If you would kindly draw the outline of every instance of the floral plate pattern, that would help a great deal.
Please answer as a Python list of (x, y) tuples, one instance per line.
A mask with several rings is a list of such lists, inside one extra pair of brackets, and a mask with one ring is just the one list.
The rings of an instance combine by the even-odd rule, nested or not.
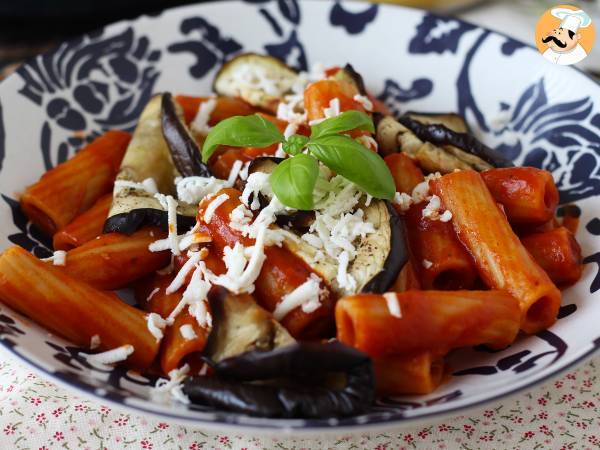
[(429, 396), (381, 398), (365, 415), (341, 419), (281, 420), (254, 418), (198, 406), (153, 403), (150, 389), (156, 380), (118, 367), (112, 370), (93, 366), (78, 355), (80, 350), (5, 307), (0, 307), (0, 344), (29, 365), (69, 387), (130, 409), (186, 424), (260, 430), (285, 429), (294, 433), (363, 430), (369, 427), (388, 427), (454, 413), (507, 395), (551, 377), (585, 359), (600, 347), (600, 331), (594, 316), (600, 316), (600, 177), (600, 106), (594, 100), (600, 97), (600, 86), (577, 70), (545, 62), (535, 49), (510, 38), (464, 22), (410, 9), (355, 2), (327, 2), (287, 0), (247, 0), (204, 4), (174, 9), (163, 13), (113, 25), (64, 44), (28, 62), (0, 86), (0, 249), (17, 243), (41, 257), (49, 255), (49, 241), (25, 219), (16, 202), (17, 193), (46, 170), (67, 159), (83, 143), (109, 128), (132, 130), (141, 111), (153, 92), (168, 91), (193, 95), (207, 94), (220, 63), (241, 52), (251, 51), (272, 54), (303, 71), (318, 61), (334, 66), (351, 62), (364, 77), (370, 90), (394, 110), (455, 111), (465, 116), (475, 135), (519, 163), (551, 170), (559, 188), (562, 203), (576, 203), (581, 213), (581, 228), (577, 236), (584, 250), (586, 264), (582, 281), (565, 291), (558, 321), (552, 329), (521, 339), (503, 352), (491, 352), (475, 348), (450, 355), (451, 379)]

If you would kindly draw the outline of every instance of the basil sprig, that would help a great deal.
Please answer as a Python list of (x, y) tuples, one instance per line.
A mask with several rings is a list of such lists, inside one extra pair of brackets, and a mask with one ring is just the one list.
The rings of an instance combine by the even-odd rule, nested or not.
[[(271, 188), (279, 200), (286, 206), (301, 210), (309, 210), (314, 207), (313, 193), (319, 172), (317, 159), (335, 172), (357, 185), (363, 190), (375, 198), (392, 199), (395, 192), (394, 180), (386, 164), (378, 154), (368, 149), (347, 135), (339, 134), (357, 129), (374, 132), (374, 126), (370, 117), (361, 111), (346, 111), (333, 118), (327, 119), (311, 127), (311, 136), (293, 135), (286, 139), (276, 126), (259, 115), (243, 116), (236, 116), (222, 121), (210, 131), (203, 145), (202, 153), (203, 161), (207, 161), (219, 145), (225, 145), (241, 147), (266, 147), (276, 143), (282, 143), (283, 150), (291, 156), (276, 166), (270, 177)], [(306, 149), (306, 153), (301, 152)]]

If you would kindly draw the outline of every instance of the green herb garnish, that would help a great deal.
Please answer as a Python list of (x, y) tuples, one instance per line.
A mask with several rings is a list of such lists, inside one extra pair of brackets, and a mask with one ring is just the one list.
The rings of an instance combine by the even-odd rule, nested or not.
[[(357, 185), (363, 190), (375, 198), (392, 199), (395, 192), (394, 181), (386, 164), (378, 154), (368, 149), (350, 137), (339, 133), (357, 129), (374, 132), (373, 122), (367, 114), (357, 111), (347, 111), (334, 118), (327, 119), (312, 127), (310, 137), (294, 135), (286, 139), (276, 126), (259, 115), (237, 116), (223, 120), (210, 131), (203, 145), (202, 154), (203, 159), (206, 163), (219, 145), (226, 145), (240, 147), (265, 147), (281, 142), (283, 150), (291, 156), (276, 167), (270, 177), (271, 187), (278, 199), (286, 206), (302, 210), (309, 210), (313, 208), (313, 192), (319, 173), (318, 160), (335, 172)], [(301, 153), (306, 148), (308, 153)]]

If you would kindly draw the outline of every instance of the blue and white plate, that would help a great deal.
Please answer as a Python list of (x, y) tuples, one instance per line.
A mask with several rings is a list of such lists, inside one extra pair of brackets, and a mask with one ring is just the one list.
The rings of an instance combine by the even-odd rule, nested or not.
[(353, 2), (300, 2), (296, 0), (254, 0), (245, 2), (233, 1), (180, 8), (129, 22), (121, 22), (68, 43), (27, 63), (0, 85), (0, 249), (16, 243), (42, 257), (48, 255), (49, 241), (27, 222), (16, 202), (19, 191), (39, 178), (43, 172), (68, 158), (82, 143), (82, 135), (93, 136), (109, 128), (132, 129), (151, 94), (162, 90), (201, 96), (209, 92), (214, 75), (223, 61), (240, 52), (267, 52), (302, 70), (317, 62), (338, 66), (350, 61), (364, 77), (369, 89), (395, 110), (454, 111), (465, 116), (476, 135), (519, 163), (551, 170), (560, 189), (562, 202), (575, 202), (581, 210), (581, 228), (577, 236), (583, 248), (586, 263), (582, 281), (564, 292), (560, 318), (552, 329), (521, 339), (505, 351), (492, 353), (474, 349), (453, 353), (449, 359), (453, 374), (447, 383), (430, 396), (383, 398), (365, 415), (337, 420), (267, 420), (199, 407), (157, 404), (150, 399), (150, 387), (155, 381), (119, 368), (109, 371), (95, 368), (77, 356), (79, 350), (5, 307), (0, 307), (0, 343), (14, 355), (52, 379), (73, 389), (142, 413), (204, 427), (232, 427), (239, 431), (287, 429), (293, 432), (363, 431), (368, 427), (389, 427), (459, 412), (534, 385), (583, 360), (600, 346), (600, 218), (600, 104), (600, 86), (574, 68), (551, 65), (532, 47), (474, 25), (410, 9)]

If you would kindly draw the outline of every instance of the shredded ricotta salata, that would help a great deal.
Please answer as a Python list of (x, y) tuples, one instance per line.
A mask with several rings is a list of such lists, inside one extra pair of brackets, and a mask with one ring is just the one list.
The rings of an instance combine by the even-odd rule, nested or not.
[(92, 354), (80, 353), (81, 356), (86, 358), (88, 362), (91, 362), (103, 365), (109, 365), (124, 361), (132, 354), (133, 354), (135, 349), (132, 345), (124, 345), (111, 350), (100, 353)]
[(389, 313), (394, 317), (401, 319), (402, 315), (397, 293), (393, 292), (383, 293), (383, 296), (386, 301)]

